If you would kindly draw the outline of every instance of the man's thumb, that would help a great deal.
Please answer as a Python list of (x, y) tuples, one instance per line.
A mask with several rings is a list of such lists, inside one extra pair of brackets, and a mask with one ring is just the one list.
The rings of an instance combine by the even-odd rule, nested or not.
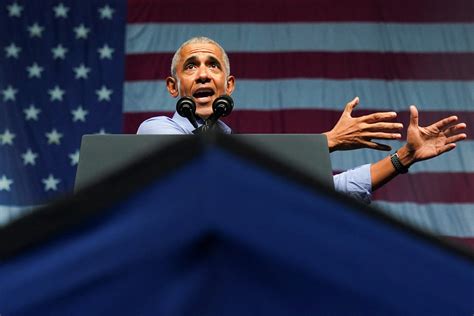
[(410, 108), (410, 125), (413, 125), (418, 126), (419, 122), (418, 117), (418, 111), (416, 107), (417, 106), (411, 105)]
[(349, 113), (349, 115), (358, 104), (359, 102), (359, 97), (356, 97), (348, 103), (347, 104), (344, 111)]

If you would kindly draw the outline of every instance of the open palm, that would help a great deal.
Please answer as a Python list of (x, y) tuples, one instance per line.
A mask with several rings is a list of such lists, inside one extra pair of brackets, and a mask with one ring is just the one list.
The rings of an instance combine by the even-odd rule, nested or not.
[(411, 105), (410, 108), (410, 124), (407, 131), (407, 150), (413, 155), (414, 161), (419, 161), (428, 159), (442, 154), (455, 148), (456, 146), (456, 142), (464, 139), (468, 136), (462, 132), (466, 127), (466, 123), (460, 123), (453, 125), (459, 119), (455, 116), (451, 116), (443, 119), (433, 124), (426, 127), (419, 126), (418, 121), (418, 112), (415, 106)]

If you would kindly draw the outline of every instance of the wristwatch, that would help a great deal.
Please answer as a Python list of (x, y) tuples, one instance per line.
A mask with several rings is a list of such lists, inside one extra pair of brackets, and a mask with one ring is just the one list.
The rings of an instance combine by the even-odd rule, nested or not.
[(392, 164), (397, 172), (401, 174), (404, 174), (408, 172), (409, 168), (404, 166), (401, 162), (400, 160), (397, 152), (396, 152), (392, 154), (391, 153), (390, 157)]

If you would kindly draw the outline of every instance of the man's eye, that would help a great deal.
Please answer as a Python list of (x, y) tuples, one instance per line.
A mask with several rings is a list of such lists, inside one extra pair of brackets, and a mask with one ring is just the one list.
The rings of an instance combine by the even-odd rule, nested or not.
[(218, 63), (210, 63), (210, 68), (219, 68), (219, 67)]
[(186, 69), (192, 69), (196, 66), (194, 65), (196, 64), (190, 63), (186, 65), (185, 68)]

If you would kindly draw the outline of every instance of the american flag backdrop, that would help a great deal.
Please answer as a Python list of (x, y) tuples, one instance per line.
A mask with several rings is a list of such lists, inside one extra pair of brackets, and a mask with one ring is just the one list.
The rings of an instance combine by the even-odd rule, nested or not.
[[(397, 217), (443, 236), (455, 238), (474, 245), (474, 142), (469, 127), (474, 125), (474, 2), (470, 0), (384, 0), (298, 0), (224, 1), (206, 0), (193, 2), (180, 0), (76, 1), (2, 1), (0, 16), (0, 44), (3, 49), (0, 72), (0, 145), (2, 164), (0, 171), (0, 201), (4, 222), (14, 217), (22, 207), (38, 203), (58, 192), (71, 190), (80, 138), (83, 133), (135, 133), (140, 122), (154, 115), (171, 115), (176, 104), (166, 91), (163, 79), (168, 75), (172, 55), (182, 42), (194, 36), (207, 36), (221, 43), (229, 54), (232, 74), (236, 76), (235, 109), (226, 122), (238, 133), (319, 133), (331, 129), (347, 102), (357, 95), (362, 99), (355, 116), (377, 111), (396, 110), (400, 121), (408, 126), (408, 106), (415, 103), (420, 111), (420, 124), (425, 125), (450, 114), (455, 114), (468, 124), (468, 140), (460, 143), (457, 149), (441, 157), (414, 165), (409, 174), (399, 177), (375, 193), (375, 203)], [(388, 154), (369, 150), (331, 153), (334, 170), (341, 171), (364, 163), (377, 161)], [(403, 142), (391, 142), (392, 148), (398, 148)], [(61, 47), (66, 51), (61, 58)]]
[(40, 1), (0, 0), (0, 197), (0, 222), (6, 223), (24, 211), (57, 195), (71, 190), (79, 157), (80, 140), (83, 134), (100, 133), (121, 133), (123, 120), (122, 107), (125, 20), (126, 4), (122, 1), (62, 1), (52, 0)]

